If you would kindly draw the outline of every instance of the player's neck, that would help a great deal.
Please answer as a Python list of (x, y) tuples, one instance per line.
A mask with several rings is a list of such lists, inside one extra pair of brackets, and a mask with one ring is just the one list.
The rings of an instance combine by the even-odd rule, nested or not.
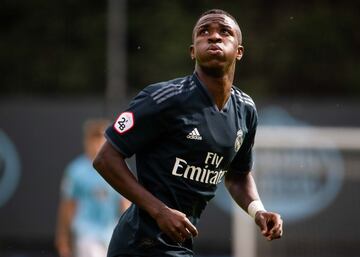
[(219, 110), (222, 110), (227, 101), (230, 96), (231, 92), (231, 88), (233, 83), (234, 74), (232, 73), (223, 74), (223, 76), (210, 76), (206, 73), (201, 70), (196, 70), (196, 72), (199, 78), (206, 87), (212, 96)]

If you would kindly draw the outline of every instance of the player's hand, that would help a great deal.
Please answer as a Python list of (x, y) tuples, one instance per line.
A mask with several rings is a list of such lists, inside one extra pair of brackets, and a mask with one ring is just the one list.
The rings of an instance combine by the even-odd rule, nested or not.
[(168, 207), (163, 207), (157, 214), (155, 219), (160, 229), (174, 241), (177, 242), (183, 242), (187, 239), (198, 235), (198, 232), (195, 226), (189, 220), (184, 213)]
[(260, 228), (263, 235), (267, 240), (272, 241), (270, 240), (281, 238), (283, 233), (283, 220), (282, 220), (280, 215), (272, 212), (258, 211), (255, 216), (255, 221), (256, 223)]

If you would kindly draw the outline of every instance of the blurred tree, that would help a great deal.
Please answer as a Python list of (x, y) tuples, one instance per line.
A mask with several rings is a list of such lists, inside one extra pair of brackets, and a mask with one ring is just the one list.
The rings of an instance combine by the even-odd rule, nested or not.
[(32, 94), (84, 94), (102, 92), (105, 87), (104, 81), (105, 75), (104, 67), (105, 57), (105, 3), (100, 1), (96, 2), (81, 1), (70, 1), (54, 2), (42, 0), (32, 1), (13, 1), (7, 0), (1, 2), (0, 15), (0, 22), (2, 38), (0, 42), (1, 74), (0, 82), (1, 86), (1, 93)]
[(191, 30), (199, 14), (206, 9), (215, 8), (222, 8), (229, 11), (237, 18), (243, 33), (245, 52), (243, 59), (239, 64), (236, 76), (237, 85), (252, 95), (259, 97), (300, 96), (312, 97), (323, 96), (337, 96), (360, 97), (359, 81), (360, 77), (360, 66), (357, 61), (360, 56), (356, 46), (360, 43), (353, 30), (359, 21), (356, 6), (345, 2), (322, 1), (290, 3), (286, 1), (254, 1), (239, 3), (231, 1), (151, 1), (146, 4), (142, 1), (129, 1), (129, 43), (128, 48), (130, 57), (129, 64), (129, 81), (131, 87), (141, 88), (150, 83), (184, 75), (192, 71), (193, 67), (188, 54), (188, 47), (191, 42)]
[[(240, 3), (228, 0), (194, 0), (159, 0), (155, 1), (131, 0), (128, 4), (128, 37), (127, 41), (128, 61), (128, 79), (130, 91), (137, 91), (148, 84), (188, 74), (193, 71), (193, 64), (189, 57), (188, 47), (191, 43), (191, 31), (198, 16), (201, 12), (211, 8), (223, 8), (233, 14), (238, 20), (243, 32), (245, 52), (236, 74), (236, 84), (250, 94), (259, 98), (290, 96), (318, 97), (322, 96), (345, 97), (360, 97), (360, 70), (358, 46), (360, 42), (359, 34), (354, 31), (360, 20), (358, 13), (360, 4), (327, 0), (300, 2), (254, 0)], [(103, 93), (105, 88), (106, 2), (65, 1), (61, 2), (35, 1), (14, 1), (6, 0), (1, 2), (0, 15), (2, 40), (0, 42), (1, 73), (0, 82), (0, 94), (22, 94), (26, 93), (78, 95)]]

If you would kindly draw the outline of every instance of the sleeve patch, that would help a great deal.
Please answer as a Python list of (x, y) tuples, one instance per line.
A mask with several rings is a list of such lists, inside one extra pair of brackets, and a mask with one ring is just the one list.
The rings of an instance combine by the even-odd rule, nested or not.
[(113, 127), (118, 133), (122, 134), (130, 130), (134, 125), (134, 117), (132, 112), (125, 112), (121, 113), (115, 122)]

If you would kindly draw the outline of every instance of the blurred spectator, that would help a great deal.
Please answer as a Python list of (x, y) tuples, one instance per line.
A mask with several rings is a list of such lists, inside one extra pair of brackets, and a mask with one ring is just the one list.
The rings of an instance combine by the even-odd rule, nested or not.
[(104, 143), (104, 130), (108, 125), (107, 120), (89, 120), (84, 125), (84, 153), (74, 159), (66, 168), (61, 187), (61, 199), (59, 204), (56, 234), (56, 247), (60, 257), (105, 257), (112, 232), (121, 213), (129, 206), (130, 202), (114, 191), (92, 167), (92, 161), (96, 154), (99, 148)]

